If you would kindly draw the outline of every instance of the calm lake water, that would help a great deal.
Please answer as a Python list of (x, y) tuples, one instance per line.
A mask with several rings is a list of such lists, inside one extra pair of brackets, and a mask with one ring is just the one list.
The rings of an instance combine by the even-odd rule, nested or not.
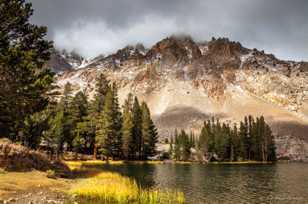
[(291, 164), (261, 165), (213, 165), (185, 164), (132, 164), (104, 166), (104, 169), (116, 172), (129, 177), (135, 178), (140, 185), (147, 188), (160, 188), (177, 189), (184, 192), (188, 204), (219, 203), (257, 203), (285, 203), (289, 204), (294, 203), (308, 203), (308, 164), (293, 163)]

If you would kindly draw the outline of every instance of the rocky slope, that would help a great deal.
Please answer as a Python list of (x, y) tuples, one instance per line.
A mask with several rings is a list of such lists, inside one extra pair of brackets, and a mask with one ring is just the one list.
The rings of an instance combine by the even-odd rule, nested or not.
[(85, 90), (91, 98), (94, 92), (95, 79), (101, 73), (106, 74), (108, 78), (118, 83), (120, 101), (123, 101), (130, 91), (149, 104), (162, 138), (170, 136), (175, 128), (184, 128), (198, 131), (203, 120), (216, 115), (225, 121), (236, 122), (240, 120), (246, 115), (250, 114), (258, 116), (262, 114), (271, 125), (276, 136), (279, 156), (292, 158), (294, 160), (308, 160), (308, 63), (302, 62), (283, 61), (278, 59), (273, 55), (254, 49), (245, 48), (238, 42), (233, 42), (225, 38), (213, 39), (209, 42), (199, 43), (194, 42), (190, 37), (184, 36), (177, 37), (172, 36), (159, 42), (147, 51), (142, 45), (134, 46), (128, 46), (107, 57), (100, 56), (94, 59), (81, 69), (75, 70), (69, 70), (58, 75), (57, 84), (61, 88), (68, 82), (72, 83), (75, 91)]

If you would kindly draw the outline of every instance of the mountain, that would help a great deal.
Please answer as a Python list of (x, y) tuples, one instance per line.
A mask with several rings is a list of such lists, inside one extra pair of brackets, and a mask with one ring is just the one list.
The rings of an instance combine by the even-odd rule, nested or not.
[(69, 52), (68, 52), (65, 50), (61, 50), (61, 51), (54, 49), (51, 54), (50, 59), (45, 65), (45, 68), (47, 68), (51, 69), (54, 73), (58, 73), (75, 69), (83, 68), (83, 67), (87, 66), (88, 62), (88, 60), (84, 58), (76, 52), (75, 51)]
[(285, 61), (277, 59), (274, 55), (255, 49), (244, 48), (239, 42), (233, 42), (226, 38), (214, 38), (207, 42), (195, 42), (190, 36), (172, 36), (162, 40), (149, 49), (144, 48), (141, 44), (134, 46), (128, 46), (109, 56), (100, 56), (92, 60), (83, 68), (75, 70), (73, 69), (57, 74), (57, 85), (62, 89), (67, 82), (72, 83), (74, 91), (85, 90), (91, 98), (94, 92), (95, 80), (100, 73), (104, 73), (109, 79), (116, 82), (119, 88), (119, 98), (122, 103), (130, 91), (149, 104), (152, 113), (155, 117), (155, 121), (162, 139), (173, 134), (175, 128), (184, 128), (198, 132), (203, 121), (213, 116), (218, 117), (222, 120), (232, 123), (242, 120), (244, 116), (250, 114), (256, 116), (264, 115), (266, 120), (271, 124), (273, 131), (276, 136), (277, 150), (279, 157), (287, 157), (293, 160), (308, 160), (308, 63), (304, 62)]
[(51, 56), (50, 55), (50, 59), (44, 66), (44, 67), (50, 69), (52, 72), (57, 73), (71, 70), (73, 69), (72, 65), (68, 62), (67, 58), (63, 57), (59, 51), (55, 50), (53, 50)]
[(59, 51), (62, 57), (63, 58), (67, 61), (68, 65), (69, 63), (73, 69), (77, 69), (82, 68), (86, 66), (87, 66), (88, 62), (89, 61), (75, 51), (67, 52), (69, 51), (63, 50), (61, 51)]

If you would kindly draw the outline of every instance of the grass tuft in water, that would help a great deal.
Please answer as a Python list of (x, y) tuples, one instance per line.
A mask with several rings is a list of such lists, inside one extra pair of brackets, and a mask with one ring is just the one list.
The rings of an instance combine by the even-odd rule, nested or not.
[(79, 199), (83, 201), (87, 201), (103, 203), (117, 203), (121, 204), (130, 203), (155, 204), (164, 204), (168, 203), (177, 204), (181, 204), (185, 202), (185, 198), (183, 192), (172, 191), (150, 190), (142, 190), (133, 179), (122, 176), (116, 173), (104, 172), (95, 176), (95, 177), (83, 180), (71, 189), (70, 193)]

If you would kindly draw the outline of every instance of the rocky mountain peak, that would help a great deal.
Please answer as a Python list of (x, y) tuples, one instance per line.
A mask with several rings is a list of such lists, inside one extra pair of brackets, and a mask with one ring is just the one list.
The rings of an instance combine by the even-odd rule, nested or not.
[(72, 70), (73, 68), (71, 64), (67, 61), (67, 58), (66, 58), (62, 55), (60, 51), (54, 49), (51, 54), (50, 59), (44, 66), (44, 67), (50, 69), (52, 72), (57, 73)]
[(87, 66), (88, 67), (94, 67), (105, 68), (114, 70), (119, 68), (123, 66), (130, 65), (134, 66), (135, 65), (140, 65), (142, 61), (144, 61), (145, 54), (147, 51), (143, 44), (137, 43), (139, 44), (133, 45), (129, 45), (123, 48), (116, 51), (116, 53), (109, 55), (106, 58), (103, 54), (93, 59)]
[(171, 66), (176, 64), (178, 66), (184, 65), (190, 63), (195, 60), (201, 57), (201, 52), (197, 44), (193, 41), (191, 37), (187, 36), (173, 36), (166, 38), (154, 45), (149, 51), (146, 56), (148, 60), (152, 61), (159, 60), (165, 65), (167, 66)]
[(219, 39), (211, 38), (213, 39), (209, 42), (208, 43), (208, 53), (212, 54), (213, 55), (219, 55), (225, 58), (228, 58), (237, 57), (244, 54), (247, 54), (249, 50), (241, 45), (241, 43), (237, 42), (231, 41), (227, 38), (217, 38)]
[(141, 44), (134, 45), (136, 46), (129, 45), (124, 48), (119, 50), (114, 54), (107, 57), (112, 58), (115, 60), (118, 60), (123, 61), (135, 58), (142, 58), (145, 54), (146, 50), (144, 46)]
[(80, 67), (84, 62), (85, 64), (86, 59), (80, 55), (77, 51), (73, 51), (69, 52), (66, 50), (61, 50), (63, 51), (58, 51), (64, 59), (66, 59), (67, 62), (74, 68), (75, 68), (75, 69)]

